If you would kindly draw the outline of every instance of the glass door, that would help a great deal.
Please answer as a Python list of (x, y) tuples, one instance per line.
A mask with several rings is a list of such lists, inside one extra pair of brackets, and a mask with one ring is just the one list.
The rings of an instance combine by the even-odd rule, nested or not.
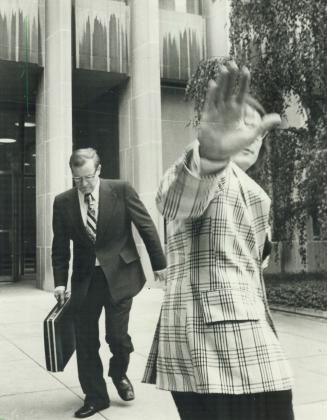
[(18, 281), (25, 275), (35, 275), (36, 269), (36, 243), (35, 178), (35, 128), (27, 125), (19, 116), (19, 111), (0, 110), (0, 282)]
[(21, 271), (19, 262), (20, 258), (20, 242), (19, 238), (21, 206), (20, 191), (20, 182), (19, 147), (16, 142), (11, 142), (11, 136), (6, 139), (0, 138), (0, 282), (18, 280), (20, 276)]
[(13, 205), (12, 188), (12, 177), (10, 173), (5, 171), (1, 171), (0, 174), (0, 246), (0, 281), (12, 281), (13, 257), (13, 220), (12, 216), (13, 214), (12, 209)]

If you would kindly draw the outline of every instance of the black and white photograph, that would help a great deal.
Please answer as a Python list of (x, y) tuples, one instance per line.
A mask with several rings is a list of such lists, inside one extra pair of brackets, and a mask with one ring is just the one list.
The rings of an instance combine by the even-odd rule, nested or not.
[(0, 420), (67, 420), (77, 418), (121, 420), (327, 420), (327, 3), (321, 0), (0, 0)]

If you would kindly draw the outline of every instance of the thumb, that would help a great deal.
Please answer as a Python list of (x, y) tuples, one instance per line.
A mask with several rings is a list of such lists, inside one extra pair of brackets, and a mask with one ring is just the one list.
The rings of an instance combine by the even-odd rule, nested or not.
[(253, 142), (253, 140), (259, 137), (263, 138), (270, 130), (280, 125), (281, 123), (281, 119), (279, 115), (275, 113), (270, 113), (272, 114), (266, 114), (262, 119), (260, 124), (255, 127), (248, 130), (246, 138), (244, 142), (245, 145), (248, 141), (248, 145), (249, 144)]
[(65, 301), (65, 295), (66, 294), (62, 293), (60, 295), (60, 304), (63, 305)]
[(258, 126), (259, 133), (257, 133), (261, 135), (280, 125), (281, 123), (281, 119), (279, 115), (280, 114), (272, 113), (271, 114), (267, 114), (263, 116), (262, 121), (259, 127)]

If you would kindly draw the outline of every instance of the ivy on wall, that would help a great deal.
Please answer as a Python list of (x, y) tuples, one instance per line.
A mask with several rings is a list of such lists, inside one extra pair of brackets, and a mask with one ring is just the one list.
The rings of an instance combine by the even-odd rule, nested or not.
[[(327, 44), (326, 40), (327, 28), (327, 7), (326, 0), (231, 0), (230, 30), (231, 50), (230, 55), (240, 67), (245, 64), (250, 68), (252, 81), (251, 92), (263, 105), (267, 112), (277, 112), (284, 116), (288, 97), (298, 97), (300, 110), (305, 111), (307, 121), (305, 127), (299, 129), (291, 128), (272, 131), (269, 136), (270, 153), (260, 170), (253, 174), (258, 183), (268, 190), (273, 199), (272, 214), (275, 241), (292, 242), (297, 235), (299, 242), (299, 248), (304, 264), (306, 256), (306, 227), (309, 216), (313, 216), (318, 223), (320, 239), (327, 239)], [(208, 81), (218, 77), (220, 64), (231, 58), (208, 58), (200, 64), (186, 87), (186, 97), (194, 100), (195, 108), (194, 125), (199, 123), (205, 98)]]

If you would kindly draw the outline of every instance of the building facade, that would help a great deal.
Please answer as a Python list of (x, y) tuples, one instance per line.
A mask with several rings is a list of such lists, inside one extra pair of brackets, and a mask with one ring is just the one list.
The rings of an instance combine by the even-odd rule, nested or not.
[[(155, 207), (154, 198), (162, 172), (170, 165), (193, 136), (192, 129), (185, 126), (193, 116), (192, 106), (184, 102), (185, 83), (200, 61), (210, 55), (226, 55), (228, 51), (228, 1), (178, 0), (0, 0), (0, 253), (0, 281), (16, 281), (36, 274), (38, 287), (48, 290), (53, 288), (51, 264), (52, 220), (52, 207), (54, 196), (72, 186), (68, 159), (74, 148), (91, 146), (97, 148), (102, 161), (102, 176), (128, 180), (137, 190), (152, 216), (164, 241), (163, 222)], [(150, 282), (152, 277), (150, 267), (140, 239), (138, 239), (139, 250)]]
[[(135, 188), (154, 219), (164, 242), (163, 222), (155, 207), (154, 199), (162, 173), (175, 159), (194, 135), (192, 127), (185, 124), (193, 118), (192, 105), (184, 101), (184, 86), (200, 60), (213, 56), (226, 56), (229, 52), (228, 28), (229, 0), (0, 0), (0, 281), (15, 281), (36, 275), (38, 288), (53, 290), (51, 262), (52, 222), (53, 196), (73, 186), (68, 161), (73, 148), (92, 147), (97, 149), (102, 161), (102, 177), (127, 179)], [(138, 237), (137, 243), (150, 284), (152, 280), (150, 266), (141, 241)]]

